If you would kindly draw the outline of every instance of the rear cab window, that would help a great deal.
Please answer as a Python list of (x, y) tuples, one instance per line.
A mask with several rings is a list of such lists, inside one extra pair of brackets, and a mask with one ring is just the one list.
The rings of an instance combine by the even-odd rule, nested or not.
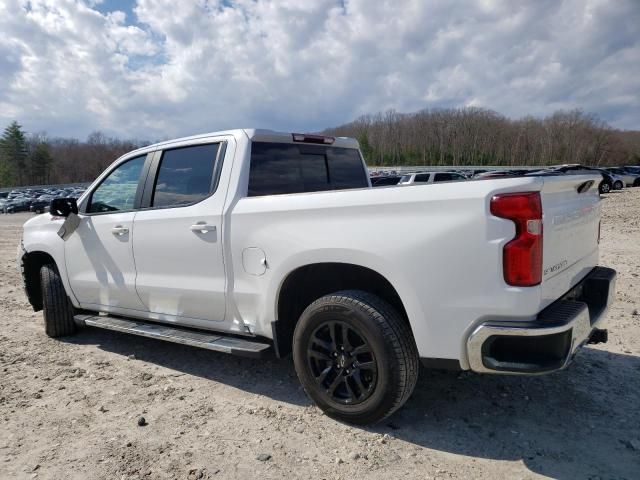
[(257, 196), (326, 191), (369, 187), (368, 174), (357, 149), (301, 144), (262, 142), (252, 142), (251, 153), (248, 196)]

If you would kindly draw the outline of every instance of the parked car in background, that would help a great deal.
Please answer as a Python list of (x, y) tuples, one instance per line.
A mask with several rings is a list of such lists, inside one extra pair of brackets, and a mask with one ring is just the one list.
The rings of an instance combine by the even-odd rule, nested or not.
[(522, 169), (499, 169), (501, 170), (478, 171), (474, 174), (473, 179), (487, 179), (505, 177), (518, 176), (522, 176), (526, 171)]
[(52, 200), (57, 197), (50, 195), (41, 195), (41, 196), (32, 202), (31, 201), (30, 211), (37, 213), (45, 213), (48, 209), (50, 205)]
[(597, 169), (602, 172), (606, 172), (607, 174), (611, 176), (613, 183), (613, 190), (619, 190), (623, 189), (626, 184), (625, 178), (623, 176), (613, 172), (609, 170), (601, 169)]
[(597, 172), (603, 177), (598, 186), (599, 194), (605, 194), (614, 189), (618, 189), (622, 188), (622, 182), (619, 178), (615, 179), (608, 171), (594, 167), (591, 167), (578, 164), (572, 164), (568, 165), (563, 165), (550, 168), (549, 170), (555, 172), (561, 172), (567, 174), (584, 174), (590, 172)]
[(4, 208), (4, 213), (10, 214), (25, 211), (29, 211), (32, 200), (24, 197), (19, 197), (10, 200), (5, 203)]
[(62, 186), (39, 187), (34, 188), (30, 187), (19, 188), (15, 188), (9, 191), (0, 192), (0, 213), (13, 213), (23, 211), (32, 211), (36, 213), (42, 213), (48, 210), (49, 205), (54, 198), (78, 198), (87, 190), (85, 186), (79, 185), (77, 186)]
[(600, 193), (607, 193), (613, 190), (619, 190), (623, 188), (623, 184), (619, 178), (607, 171), (599, 168), (595, 168), (592, 170), (600, 172), (603, 177), (603, 182), (601, 182), (602, 188)]
[(634, 172), (625, 167), (606, 167), (605, 170), (609, 172), (613, 175), (618, 177), (620, 181), (622, 181), (625, 186), (630, 187), (635, 187), (640, 186), (640, 174)]
[(397, 185), (401, 178), (400, 176), (382, 176), (380, 177), (372, 177), (371, 180), (372, 187), (376, 187), (391, 186)]
[(461, 181), (468, 180), (465, 176), (456, 172), (419, 172), (403, 175), (397, 185), (426, 184), (442, 182)]

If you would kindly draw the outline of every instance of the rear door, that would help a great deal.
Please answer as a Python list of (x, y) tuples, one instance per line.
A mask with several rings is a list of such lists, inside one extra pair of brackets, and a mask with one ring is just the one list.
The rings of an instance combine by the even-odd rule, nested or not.
[(222, 214), (226, 189), (218, 186), (224, 153), (229, 147), (227, 142), (218, 142), (184, 146), (156, 152), (156, 158), (150, 171), (143, 199), (143, 208), (136, 216), (134, 226), (133, 251), (137, 268), (136, 287), (139, 296), (152, 318), (195, 325), (204, 325), (208, 322), (223, 322), (225, 317), (225, 271), (223, 259), (222, 224)]

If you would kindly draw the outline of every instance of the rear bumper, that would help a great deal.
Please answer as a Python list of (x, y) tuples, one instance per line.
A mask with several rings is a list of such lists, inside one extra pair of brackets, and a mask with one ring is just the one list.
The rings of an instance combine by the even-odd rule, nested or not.
[(595, 267), (589, 274), (561, 298), (540, 312), (535, 320), (526, 322), (510, 321), (489, 321), (481, 324), (472, 332), (467, 341), (467, 352), (471, 370), (482, 373), (537, 374), (547, 373), (559, 370), (567, 366), (581, 347), (590, 340), (594, 343), (606, 340), (606, 331), (601, 330), (607, 309), (614, 300), (616, 274), (615, 270), (604, 267)]

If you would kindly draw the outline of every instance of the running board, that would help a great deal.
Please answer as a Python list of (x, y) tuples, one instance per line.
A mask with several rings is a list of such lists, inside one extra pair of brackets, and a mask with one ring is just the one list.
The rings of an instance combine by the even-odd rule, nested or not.
[(161, 324), (104, 315), (92, 315), (80, 314), (74, 316), (75, 322), (79, 324), (142, 336), (206, 349), (251, 358), (261, 358), (270, 349), (271, 345), (237, 337), (198, 330), (168, 326)]

